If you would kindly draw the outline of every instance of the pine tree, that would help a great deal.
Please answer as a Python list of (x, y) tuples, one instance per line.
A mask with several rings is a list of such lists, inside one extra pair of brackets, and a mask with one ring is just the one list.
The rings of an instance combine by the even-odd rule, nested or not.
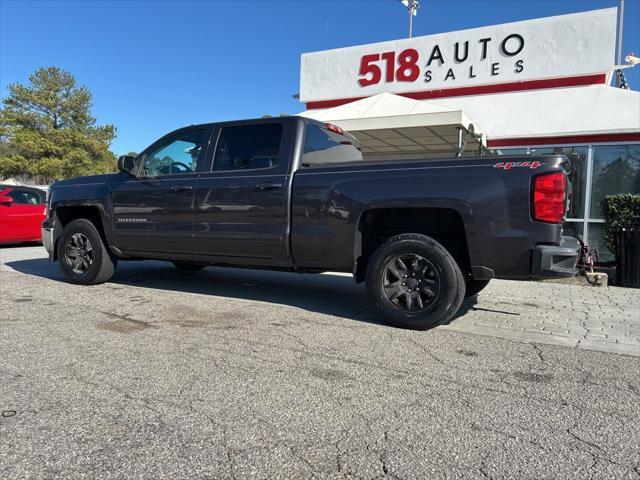
[(97, 173), (106, 173), (115, 169), (115, 156), (108, 149), (115, 136), (115, 127), (111, 125), (97, 126), (91, 113), (92, 99), (90, 91), (85, 86), (78, 86), (72, 74), (56, 67), (44, 67), (37, 70), (30, 76), (28, 86), (17, 83), (8, 85), (9, 95), (2, 101), (3, 107), (0, 111), (0, 176), (24, 175), (39, 177), (45, 181)]

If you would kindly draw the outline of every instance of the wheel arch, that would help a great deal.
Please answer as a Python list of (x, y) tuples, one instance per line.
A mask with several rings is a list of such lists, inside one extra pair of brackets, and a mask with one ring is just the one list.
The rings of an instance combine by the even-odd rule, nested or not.
[(72, 221), (78, 219), (85, 219), (91, 221), (98, 231), (105, 245), (109, 245), (104, 226), (105, 224), (102, 210), (99, 206), (93, 205), (64, 205), (58, 207), (53, 211), (54, 221), (54, 229), (53, 260), (57, 260), (57, 244), (62, 235), (64, 228)]
[(354, 262), (353, 273), (357, 282), (365, 281), (368, 262), (375, 251), (389, 238), (405, 233), (414, 233), (426, 235), (434, 239), (443, 245), (454, 258), (465, 276), (470, 276), (471, 268), (467, 234), (462, 216), (456, 209), (445, 207), (405, 207), (401, 208), (374, 208), (363, 211), (357, 224), (354, 245)]

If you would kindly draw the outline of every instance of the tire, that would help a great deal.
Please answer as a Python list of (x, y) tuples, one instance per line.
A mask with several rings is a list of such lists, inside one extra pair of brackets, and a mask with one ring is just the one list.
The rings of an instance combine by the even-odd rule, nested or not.
[(467, 298), (476, 295), (481, 291), (489, 284), (490, 280), (470, 280), (466, 283), (466, 287), (465, 298)]
[(201, 270), (206, 267), (206, 265), (193, 263), (183, 262), (172, 262), (176, 268), (180, 270), (187, 271), (197, 271)]
[(66, 225), (60, 238), (57, 243), (57, 257), (63, 274), (70, 283), (85, 285), (92, 285), (107, 282), (113, 275), (118, 261), (110, 253), (97, 228), (89, 219), (76, 219)]
[[(390, 324), (404, 328), (419, 330), (424, 330), (448, 321), (458, 310), (464, 298), (465, 290), (465, 281), (458, 264), (447, 250), (439, 243), (430, 237), (419, 234), (403, 234), (391, 238), (378, 249), (371, 258), (367, 271), (366, 288), (371, 301)], [(404, 271), (399, 265), (405, 266)]]

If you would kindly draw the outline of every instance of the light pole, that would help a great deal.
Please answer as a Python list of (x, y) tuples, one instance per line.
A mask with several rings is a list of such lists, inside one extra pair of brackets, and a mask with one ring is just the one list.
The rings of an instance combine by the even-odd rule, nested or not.
[[(617, 53), (616, 64), (621, 66), (622, 58), (622, 52), (623, 34), (624, 12), (624, 0), (620, 0), (620, 4), (618, 24), (618, 38)], [(616, 82), (616, 86), (619, 87), (621, 86), (621, 76), (617, 74)]]
[(618, 32), (618, 43), (617, 60), (617, 64), (620, 65), (622, 61), (622, 51), (623, 33), (624, 11), (624, 0), (621, 0), (620, 5), (619, 15)]
[(400, 0), (403, 5), (407, 8), (409, 15), (409, 38), (413, 37), (412, 36), (412, 27), (413, 17), (417, 15), (417, 11), (420, 7), (419, 0)]

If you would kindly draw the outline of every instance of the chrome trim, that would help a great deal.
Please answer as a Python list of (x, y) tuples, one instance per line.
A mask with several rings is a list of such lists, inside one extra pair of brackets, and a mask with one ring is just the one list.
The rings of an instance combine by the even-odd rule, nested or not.
[(53, 228), (47, 228), (41, 227), (42, 242), (44, 247), (49, 254), (53, 254)]

